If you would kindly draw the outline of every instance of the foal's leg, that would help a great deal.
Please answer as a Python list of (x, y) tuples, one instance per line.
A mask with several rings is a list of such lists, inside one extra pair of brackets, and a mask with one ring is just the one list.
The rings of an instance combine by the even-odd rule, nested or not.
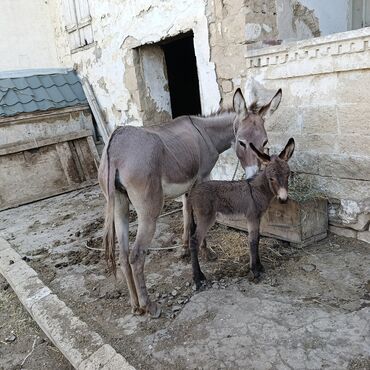
[[(191, 223), (190, 214), (191, 210), (190, 203), (188, 200), (188, 193), (185, 193), (182, 198), (183, 202), (183, 214), (184, 222), (183, 245), (184, 249), (180, 257), (186, 259), (190, 256), (189, 245), (190, 223)], [(205, 238), (200, 247), (201, 248), (203, 257), (208, 261), (212, 261), (217, 259), (217, 255), (209, 249), (208, 250), (207, 246)]]
[(129, 252), (129, 200), (126, 193), (115, 191), (115, 208), (114, 221), (117, 238), (119, 246), (119, 255), (120, 265), (126, 279), (129, 291), (132, 310), (132, 312), (136, 314), (140, 314), (139, 303), (135, 285), (133, 279), (131, 267), (128, 260)]
[(259, 220), (255, 220), (252, 222), (248, 222), (248, 236), (250, 247), (250, 277), (252, 280), (255, 279), (257, 280), (260, 276), (263, 271), (264, 273), (264, 268), (260, 261), (259, 252), (259, 240), (260, 236), (259, 231), (259, 224), (260, 226)]
[(199, 248), (205, 241), (205, 237), (208, 231), (214, 223), (216, 218), (215, 215), (210, 215), (212, 216), (202, 218), (198, 217), (198, 221), (195, 232), (191, 237), (190, 242), (190, 249), (192, 265), (193, 275), (193, 279), (195, 283), (197, 291), (201, 286), (201, 281), (207, 280), (200, 268), (198, 257)]

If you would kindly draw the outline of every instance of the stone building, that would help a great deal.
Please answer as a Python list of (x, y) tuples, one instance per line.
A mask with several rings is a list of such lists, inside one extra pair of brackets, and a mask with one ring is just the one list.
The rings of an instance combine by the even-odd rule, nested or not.
[[(368, 104), (370, 76), (370, 27), (370, 0), (337, 0), (333, 1), (311, 0), (123, 0), (50, 0), (46, 2), (37, 0), (39, 6), (48, 8), (48, 32), (53, 32), (51, 45), (55, 45), (58, 62), (61, 66), (74, 67), (81, 77), (86, 77), (93, 88), (109, 130), (120, 124), (151, 125), (180, 114), (198, 113), (207, 114), (222, 105), (229, 106), (235, 88), (241, 87), (249, 102), (257, 99), (262, 105), (278, 87), (283, 89), (283, 98), (279, 109), (266, 123), (272, 151), (281, 147), (291, 135), (296, 139), (297, 146), (292, 167), (296, 173), (330, 198), (330, 223), (332, 231), (364, 240), (370, 241), (370, 132), (369, 128), (370, 108)], [(221, 159), (214, 173), (214, 177), (231, 178), (236, 162), (234, 154), (230, 150)]]

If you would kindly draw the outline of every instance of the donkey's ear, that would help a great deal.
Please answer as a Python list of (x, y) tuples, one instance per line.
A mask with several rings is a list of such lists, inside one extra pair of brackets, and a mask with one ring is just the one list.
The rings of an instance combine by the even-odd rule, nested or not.
[(258, 113), (263, 119), (265, 119), (272, 115), (272, 114), (278, 107), (281, 101), (282, 95), (282, 91), (280, 88), (269, 103), (262, 107), (260, 109)]
[(294, 151), (295, 147), (295, 142), (293, 138), (290, 138), (286, 146), (283, 150), (279, 155), (279, 158), (284, 160), (287, 161), (290, 159)]
[(251, 142), (249, 145), (250, 147), (263, 164), (267, 165), (270, 161), (271, 160), (269, 155), (261, 152), (257, 149), (255, 147)]
[(233, 107), (238, 116), (243, 116), (243, 117), (248, 115), (248, 111), (247, 109), (245, 100), (240, 88), (238, 88), (234, 94), (233, 99)]

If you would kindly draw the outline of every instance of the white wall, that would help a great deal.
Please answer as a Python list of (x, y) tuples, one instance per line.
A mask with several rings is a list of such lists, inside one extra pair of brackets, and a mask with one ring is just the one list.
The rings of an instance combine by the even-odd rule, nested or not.
[(62, 65), (58, 62), (52, 19), (50, 15), (50, 5), (48, 1), (44, 0), (1, 0), (0, 5), (0, 71), (14, 70), (19, 69), (58, 67)]
[(349, 14), (349, 0), (337, 0), (333, 1), (321, 0), (300, 0), (300, 3), (310, 9), (314, 9), (315, 13), (319, 20), (321, 35), (323, 36), (339, 32), (343, 32), (348, 30)]

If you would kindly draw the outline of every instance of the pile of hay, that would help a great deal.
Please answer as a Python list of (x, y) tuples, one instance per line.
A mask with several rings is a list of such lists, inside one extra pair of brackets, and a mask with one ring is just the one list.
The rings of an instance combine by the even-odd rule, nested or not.
[(303, 202), (308, 200), (321, 198), (328, 199), (328, 197), (314, 186), (309, 180), (306, 176), (296, 174), (292, 171), (289, 181), (288, 189), (289, 191), (289, 197), (294, 200), (298, 202)]

